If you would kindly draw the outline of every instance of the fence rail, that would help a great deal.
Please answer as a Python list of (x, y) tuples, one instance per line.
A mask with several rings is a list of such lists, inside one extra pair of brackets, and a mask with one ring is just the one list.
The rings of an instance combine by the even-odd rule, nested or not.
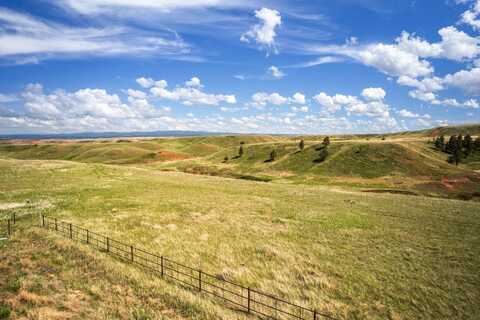
[(313, 309), (303, 307), (287, 301), (251, 288), (240, 285), (182, 264), (160, 255), (154, 254), (131, 245), (120, 242), (111, 238), (72, 224), (42, 215), (41, 220), (42, 226), (48, 230), (54, 231), (70, 239), (79, 241), (94, 247), (103, 252), (111, 254), (122, 260), (135, 264), (155, 273), (163, 278), (179, 283), (185, 287), (220, 299), (242, 311), (270, 319), (287, 320), (305, 320), (336, 319), (333, 317), (319, 312)]

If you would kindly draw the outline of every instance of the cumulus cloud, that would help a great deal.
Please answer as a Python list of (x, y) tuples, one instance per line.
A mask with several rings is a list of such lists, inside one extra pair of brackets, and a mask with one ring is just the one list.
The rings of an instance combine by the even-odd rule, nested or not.
[(279, 68), (275, 66), (271, 66), (270, 68), (269, 66), (267, 73), (274, 78), (279, 79), (285, 77), (285, 73), (279, 69)]
[(444, 81), (447, 85), (457, 87), (463, 90), (468, 94), (476, 96), (480, 96), (480, 67), (476, 67), (469, 70), (462, 70), (453, 74), (449, 74), (445, 77)]
[(442, 39), (442, 41), (438, 43), (432, 43), (410, 34), (404, 31), (401, 36), (397, 39), (398, 47), (404, 51), (409, 52), (423, 58), (444, 58), (456, 61), (468, 60), (477, 57), (480, 53), (480, 41), (478, 38), (470, 36), (464, 32), (459, 30), (452, 26), (441, 28), (438, 32)]
[(136, 79), (136, 82), (141, 86), (145, 88), (149, 88), (153, 86), (155, 83), (155, 81), (151, 78), (139, 77), (141, 78)]
[(386, 92), (381, 88), (367, 88), (362, 91), (362, 95), (366, 100), (373, 101), (379, 101), (384, 99), (386, 95)]
[(282, 22), (281, 15), (277, 10), (267, 8), (263, 8), (255, 11), (255, 16), (260, 22), (254, 25), (246, 32), (241, 36), (240, 41), (249, 43), (249, 42), (253, 41), (263, 48), (267, 50), (267, 53), (271, 51), (277, 52), (275, 44), (276, 32), (276, 28), (280, 26)]
[(362, 91), (362, 95), (365, 100), (360, 99), (359, 97), (347, 95), (339, 94), (332, 96), (322, 92), (313, 98), (319, 105), (323, 107), (323, 110), (329, 113), (333, 113), (339, 111), (343, 108), (350, 114), (381, 118), (385, 119), (387, 121), (393, 121), (390, 116), (389, 107), (383, 100), (386, 95), (385, 91), (381, 88), (367, 88)]
[(304, 94), (297, 92), (290, 98), (290, 102), (294, 104), (298, 104), (302, 105), (306, 103), (306, 98)]
[(166, 80), (162, 80), (156, 81), (154, 86), (150, 90), (153, 96), (162, 99), (177, 101), (189, 106), (194, 105), (209, 105), (216, 106), (223, 102), (230, 104), (234, 104), (237, 102), (235, 95), (213, 94), (206, 93), (201, 90), (201, 83), (199, 78), (195, 77), (186, 82), (185, 87), (177, 87), (171, 90), (168, 89), (168, 84)]
[(276, 106), (293, 104), (294, 105), (302, 105), (306, 104), (306, 99), (305, 95), (299, 92), (295, 93), (292, 97), (285, 97), (280, 94), (275, 92), (270, 94), (265, 92), (256, 92), (252, 97), (251, 102), (247, 103), (247, 106), (251, 106), (259, 108), (262, 108), (268, 105), (272, 105)]
[(197, 77), (192, 77), (189, 81), (185, 82), (185, 85), (188, 87), (202, 87), (202, 85), (200, 79)]
[[(478, 31), (480, 30), (480, 0), (476, 0), (474, 4), (472, 5), (471, 9), (466, 11), (462, 14), (460, 22), (469, 25), (473, 28)], [(465, 3), (468, 1), (464, 1), (460, 3)]]

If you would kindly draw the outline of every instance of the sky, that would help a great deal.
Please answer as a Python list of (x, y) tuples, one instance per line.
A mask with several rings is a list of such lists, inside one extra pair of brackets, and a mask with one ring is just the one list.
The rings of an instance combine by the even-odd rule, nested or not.
[(438, 126), (480, 122), (480, 0), (135, 0), (0, 0), (0, 134), (176, 130), (249, 133), (304, 134), (376, 133), (421, 129)]

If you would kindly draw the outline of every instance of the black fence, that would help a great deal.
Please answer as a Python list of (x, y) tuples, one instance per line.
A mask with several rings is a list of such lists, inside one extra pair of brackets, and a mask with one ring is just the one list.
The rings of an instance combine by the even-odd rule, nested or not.
[(111, 254), (122, 260), (138, 265), (162, 277), (178, 283), (192, 290), (221, 299), (231, 305), (237, 310), (257, 315), (269, 319), (295, 319), (300, 320), (335, 319), (334, 317), (321, 313), (313, 309), (303, 307), (257, 290), (237, 284), (174, 261), (170, 259), (115, 240), (107, 236), (101, 235), (84, 228), (52, 218), (42, 216), (42, 226), (47, 229), (58, 233), (70, 239), (79, 241), (94, 247), (103, 252)]

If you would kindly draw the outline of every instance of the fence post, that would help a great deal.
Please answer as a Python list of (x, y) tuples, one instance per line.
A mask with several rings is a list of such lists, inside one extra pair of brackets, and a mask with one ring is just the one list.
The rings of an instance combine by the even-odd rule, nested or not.
[(13, 224), (16, 224), (16, 212), (13, 212), (12, 216), (13, 220)]
[(314, 308), (313, 315), (313, 319), (316, 320), (317, 320), (317, 312)]
[(199, 272), (199, 292), (203, 291), (202, 290), (202, 272), (201, 270), (197, 271)]
[(12, 232), (11, 229), (11, 223), (10, 218), (7, 222), (8, 226), (7, 229), (8, 227), (7, 234), (8, 232), (8, 237), (10, 237)]
[(251, 311), (251, 290), (249, 286), (247, 289), (248, 294), (247, 295), (247, 312), (250, 313)]
[(42, 212), (42, 227), (45, 227), (45, 218)]
[(110, 242), (108, 237), (106, 237), (107, 252), (110, 252)]
[(73, 228), (71, 222), (69, 225), (69, 233), (70, 239), (73, 239)]
[(131, 252), (131, 261), (134, 262), (134, 247), (133, 246), (134, 245), (130, 246)]
[(161, 275), (163, 278), (164, 274), (164, 258), (165, 257), (161, 256)]
[(90, 241), (89, 237), (90, 238), (89, 234), (89, 230), (87, 228), (86, 233), (86, 243), (89, 244), (89, 239)]
[(58, 232), (58, 222), (56, 217), (55, 220), (55, 231)]

